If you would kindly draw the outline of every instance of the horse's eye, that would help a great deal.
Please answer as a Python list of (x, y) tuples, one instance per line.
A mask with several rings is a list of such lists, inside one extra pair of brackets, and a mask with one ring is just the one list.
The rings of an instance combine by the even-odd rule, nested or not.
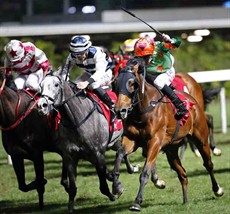
[(57, 83), (55, 83), (55, 87), (58, 87), (59, 84)]

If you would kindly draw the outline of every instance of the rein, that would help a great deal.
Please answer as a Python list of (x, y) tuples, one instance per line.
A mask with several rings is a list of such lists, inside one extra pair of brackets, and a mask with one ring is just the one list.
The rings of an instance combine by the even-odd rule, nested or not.
[(156, 105), (162, 101), (163, 97), (163, 96), (157, 100), (153, 101), (151, 101), (149, 106), (148, 107), (148, 108), (141, 112), (139, 113), (144, 114), (152, 110)]
[(3, 90), (5, 86), (6, 80), (6, 78), (4, 78), (0, 89), (0, 95), (1, 95)]
[[(25, 117), (29, 115), (32, 110), (36, 105), (38, 101), (35, 101), (33, 105), (29, 108), (28, 108), (26, 112), (11, 125), (8, 127), (1, 127), (0, 125), (0, 129), (3, 131), (8, 131), (13, 129), (19, 125), (23, 120)], [(6, 77), (4, 77), (0, 90), (0, 96), (1, 96), (5, 86), (6, 82)], [(21, 102), (21, 98), (19, 95), (19, 100), (15, 111), (15, 115), (18, 115), (19, 107)], [(4, 70), (5, 72), (5, 69)]]
[[(68, 105), (68, 102), (73, 98), (81, 94), (82, 92), (82, 90), (78, 91), (77, 92), (72, 89), (73, 93), (74, 91), (73, 95), (72, 95), (66, 99), (64, 99), (62, 103), (54, 105), (55, 108), (58, 108), (62, 106), (66, 106), (67, 109), (69, 113), (69, 115), (71, 115), (71, 111)], [(88, 120), (88, 119), (93, 113), (96, 109), (96, 105), (94, 101), (92, 99), (93, 104), (93, 108), (89, 111), (88, 115), (81, 121), (76, 124), (74, 117), (72, 121), (73, 121), (75, 122), (71, 122), (73, 123), (73, 127), (71, 128), (79, 128), (84, 122)], [(46, 97), (54, 102), (54, 99), (46, 95), (43, 96)], [(57, 76), (62, 84), (63, 84), (63, 81)], [(62, 90), (62, 97), (66, 97), (64, 95), (64, 93)], [(62, 88), (63, 91), (64, 89)], [(64, 125), (63, 122), (62, 124)]]
[(6, 128), (4, 127), (0, 127), (0, 129), (4, 131), (8, 131), (13, 129), (17, 126), (22, 122), (24, 118), (28, 116), (36, 105), (38, 101), (37, 99), (30, 108), (28, 108), (26, 112), (17, 120), (16, 121), (16, 122), (11, 125), (10, 126)]

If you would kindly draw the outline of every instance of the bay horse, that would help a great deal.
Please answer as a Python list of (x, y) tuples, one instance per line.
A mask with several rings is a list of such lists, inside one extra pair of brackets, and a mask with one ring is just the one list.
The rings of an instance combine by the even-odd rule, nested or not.
[(41, 97), (38, 102), (39, 111), (45, 115), (49, 114), (52, 109), (56, 109), (60, 112), (61, 116), (58, 132), (58, 140), (60, 145), (63, 145), (63, 163), (65, 168), (66, 168), (69, 180), (69, 186), (68, 190), (69, 196), (68, 208), (71, 213), (74, 209), (74, 199), (77, 193), (76, 181), (77, 171), (76, 172), (77, 165), (80, 159), (87, 160), (95, 166), (99, 180), (101, 193), (105, 195), (112, 201), (116, 200), (117, 196), (110, 192), (107, 181), (108, 177), (108, 171), (105, 159), (105, 153), (108, 148), (108, 144), (110, 145), (118, 140), (123, 132), (123, 129), (115, 131), (111, 137), (110, 134), (110, 126), (104, 115), (100, 113), (100, 109), (95, 101), (93, 101), (91, 97), (87, 95), (84, 90), (79, 90), (76, 88), (76, 84), (64, 80), (61, 76), (61, 72), (60, 68), (58, 71), (45, 77), (41, 84), (42, 91), (41, 93)]
[[(14, 82), (6, 77), (5, 73), (4, 69), (0, 71), (0, 126), (2, 133), (2, 141), (4, 149), (11, 157), (13, 166), (17, 179), (19, 191), (27, 192), (33, 190), (37, 190), (39, 201), (39, 208), (42, 209), (44, 205), (43, 197), (45, 190), (45, 185), (47, 181), (44, 177), (44, 163), (43, 152), (48, 151), (55, 152), (61, 155), (61, 151), (56, 148), (56, 141), (54, 141), (53, 128), (54, 123), (51, 121), (48, 123), (46, 116), (39, 115), (37, 108), (37, 100), (27, 92), (23, 90), (16, 91), (16, 86), (11, 84)], [(35, 172), (35, 180), (26, 185), (25, 174), (24, 159), (32, 160)], [(63, 177), (67, 176), (64, 170), (63, 172)], [(14, 90), (10, 87), (14, 86)]]
[(189, 108), (189, 114), (184, 121), (177, 121), (174, 117), (175, 112), (171, 104), (167, 98), (163, 96), (159, 89), (146, 82), (142, 75), (138, 73), (138, 69), (135, 68), (134, 71), (126, 70), (120, 72), (117, 79), (118, 95), (118, 99), (116, 105), (116, 110), (119, 117), (123, 119), (124, 129), (122, 144), (122, 148), (118, 149), (113, 171), (113, 192), (120, 195), (123, 189), (119, 179), (119, 172), (121, 161), (124, 156), (136, 151), (141, 146), (146, 154), (145, 164), (140, 175), (140, 187), (134, 203), (129, 209), (133, 211), (140, 211), (143, 198), (144, 188), (148, 181), (150, 175), (155, 167), (156, 160), (159, 153), (162, 149), (166, 153), (167, 159), (172, 169), (176, 171), (182, 187), (183, 197), (183, 204), (188, 202), (187, 191), (188, 179), (185, 171), (178, 156), (178, 150), (181, 145), (181, 141), (185, 136), (196, 145), (203, 159), (203, 164), (210, 175), (213, 193), (217, 196), (221, 196), (224, 194), (223, 189), (218, 184), (214, 176), (213, 167), (210, 154), (210, 148), (208, 142), (208, 128), (204, 111), (200, 106), (196, 104), (196, 100), (188, 94), (178, 91), (177, 94), (184, 97), (187, 108)]

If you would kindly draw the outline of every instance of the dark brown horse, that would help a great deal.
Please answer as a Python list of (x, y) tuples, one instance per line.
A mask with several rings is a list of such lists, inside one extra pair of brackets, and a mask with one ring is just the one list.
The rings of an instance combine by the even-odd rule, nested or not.
[(204, 165), (210, 176), (212, 184), (212, 188), (216, 196), (223, 196), (223, 190), (216, 181), (213, 170), (213, 163), (211, 162), (210, 149), (208, 142), (208, 128), (205, 114), (194, 98), (187, 94), (179, 91), (176, 93), (183, 95), (184, 99), (188, 106), (192, 103), (194, 104), (189, 111), (189, 115), (184, 125), (180, 126), (180, 121), (175, 120), (174, 116), (175, 112), (171, 104), (166, 97), (163, 96), (159, 90), (143, 80), (142, 76), (136, 70), (134, 73), (130, 71), (124, 71), (120, 73), (117, 79), (118, 92), (119, 94), (116, 106), (116, 110), (118, 114), (123, 120), (124, 124), (123, 147), (118, 150), (113, 173), (114, 180), (113, 185), (113, 193), (120, 194), (123, 189), (121, 184), (119, 181), (119, 172), (121, 161), (124, 156), (136, 151), (141, 146), (146, 155), (146, 160), (140, 178), (140, 187), (135, 202), (130, 208), (131, 210), (140, 211), (143, 197), (144, 188), (148, 181), (150, 175), (154, 168), (158, 154), (162, 150), (166, 153), (168, 161), (172, 169), (176, 171), (182, 186), (183, 198), (183, 202), (187, 203), (187, 186), (188, 182), (186, 173), (178, 156), (178, 150), (182, 139), (187, 136), (197, 147), (202, 156), (204, 163)]
[[(2, 133), (2, 140), (4, 148), (9, 155), (11, 155), (13, 166), (18, 182), (18, 187), (21, 191), (26, 192), (33, 190), (37, 190), (39, 199), (39, 208), (42, 209), (44, 204), (43, 200), (43, 196), (45, 189), (45, 185), (47, 181), (44, 177), (44, 166), (43, 151), (49, 151), (60, 153), (62, 152), (56, 148), (57, 143), (55, 140), (55, 132), (52, 128), (54, 124), (54, 120), (50, 120), (50, 126), (46, 116), (39, 116), (37, 109), (37, 101), (29, 94), (23, 90), (16, 91), (9, 88), (10, 81), (7, 80), (4, 72), (0, 70), (0, 122)], [(26, 185), (24, 162), (24, 158), (32, 161), (34, 165), (35, 175), (35, 180)], [(64, 171), (62, 176), (67, 177), (66, 173)]]

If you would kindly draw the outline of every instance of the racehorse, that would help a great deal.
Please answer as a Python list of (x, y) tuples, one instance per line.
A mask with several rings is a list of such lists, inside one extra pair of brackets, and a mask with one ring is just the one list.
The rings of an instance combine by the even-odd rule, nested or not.
[[(54, 133), (52, 128), (55, 124), (51, 121), (47, 123), (47, 117), (41, 116), (38, 113), (36, 103), (37, 105), (37, 100), (27, 92), (23, 90), (14, 91), (10, 86), (11, 82), (6, 77), (5, 72), (1, 70), (0, 73), (0, 122), (2, 133), (2, 140), (4, 148), (9, 155), (11, 156), (14, 170), (17, 178), (18, 186), (21, 191), (26, 192), (33, 190), (37, 190), (39, 199), (39, 208), (42, 209), (44, 205), (43, 198), (47, 181), (44, 177), (44, 166), (43, 151), (49, 151), (56, 152), (60, 154), (61, 152), (55, 148), (56, 143), (54, 143), (52, 133)], [(25, 177), (24, 158), (32, 161), (34, 165), (35, 175), (36, 176), (35, 180), (28, 184), (26, 184)], [(63, 177), (65, 173), (63, 170)]]
[(140, 185), (138, 193), (134, 203), (129, 209), (133, 211), (140, 211), (143, 198), (144, 188), (148, 181), (150, 173), (153, 171), (159, 151), (163, 150), (166, 154), (169, 163), (172, 169), (176, 171), (182, 187), (183, 197), (183, 203), (187, 203), (188, 199), (187, 194), (187, 189), (188, 179), (185, 171), (178, 156), (178, 149), (181, 144), (181, 140), (186, 137), (196, 145), (203, 158), (204, 165), (210, 176), (212, 184), (212, 189), (216, 196), (222, 196), (224, 192), (222, 188), (218, 185), (214, 176), (213, 167), (213, 163), (211, 162), (210, 149), (208, 142), (208, 128), (204, 111), (200, 106), (196, 104), (196, 100), (188, 94), (178, 91), (177, 94), (184, 97), (186, 105), (190, 112), (183, 121), (177, 121), (174, 117), (175, 113), (171, 103), (162, 94), (160, 90), (146, 82), (142, 75), (138, 73), (138, 69), (134, 69), (134, 72), (127, 70), (120, 72), (117, 79), (118, 93), (118, 99), (116, 105), (117, 115), (123, 119), (124, 129), (122, 147), (118, 150), (113, 171), (113, 193), (120, 195), (123, 189), (119, 179), (119, 171), (122, 158), (126, 155), (136, 151), (138, 147), (142, 147), (146, 155), (146, 160), (140, 178)]
[(69, 199), (68, 207), (69, 211), (73, 211), (74, 207), (74, 199), (77, 193), (76, 180), (77, 173), (76, 169), (79, 159), (85, 159), (95, 166), (100, 182), (100, 192), (105, 195), (112, 201), (116, 200), (117, 196), (110, 192), (107, 182), (107, 174), (108, 170), (106, 166), (105, 153), (108, 148), (108, 144), (112, 145), (111, 142), (116, 142), (120, 137), (124, 129), (115, 131), (111, 136), (110, 133), (110, 127), (109, 123), (101, 112), (101, 111), (96, 102), (83, 90), (77, 90), (75, 83), (65, 81), (60, 75), (61, 71), (60, 70), (54, 74), (47, 75), (43, 80), (41, 84), (42, 90), (41, 97), (38, 102), (39, 111), (44, 114), (48, 114), (53, 108), (58, 109), (61, 115), (61, 119), (58, 130), (59, 136), (59, 143), (63, 148), (63, 163), (67, 171), (69, 182), (69, 189), (68, 187)]

